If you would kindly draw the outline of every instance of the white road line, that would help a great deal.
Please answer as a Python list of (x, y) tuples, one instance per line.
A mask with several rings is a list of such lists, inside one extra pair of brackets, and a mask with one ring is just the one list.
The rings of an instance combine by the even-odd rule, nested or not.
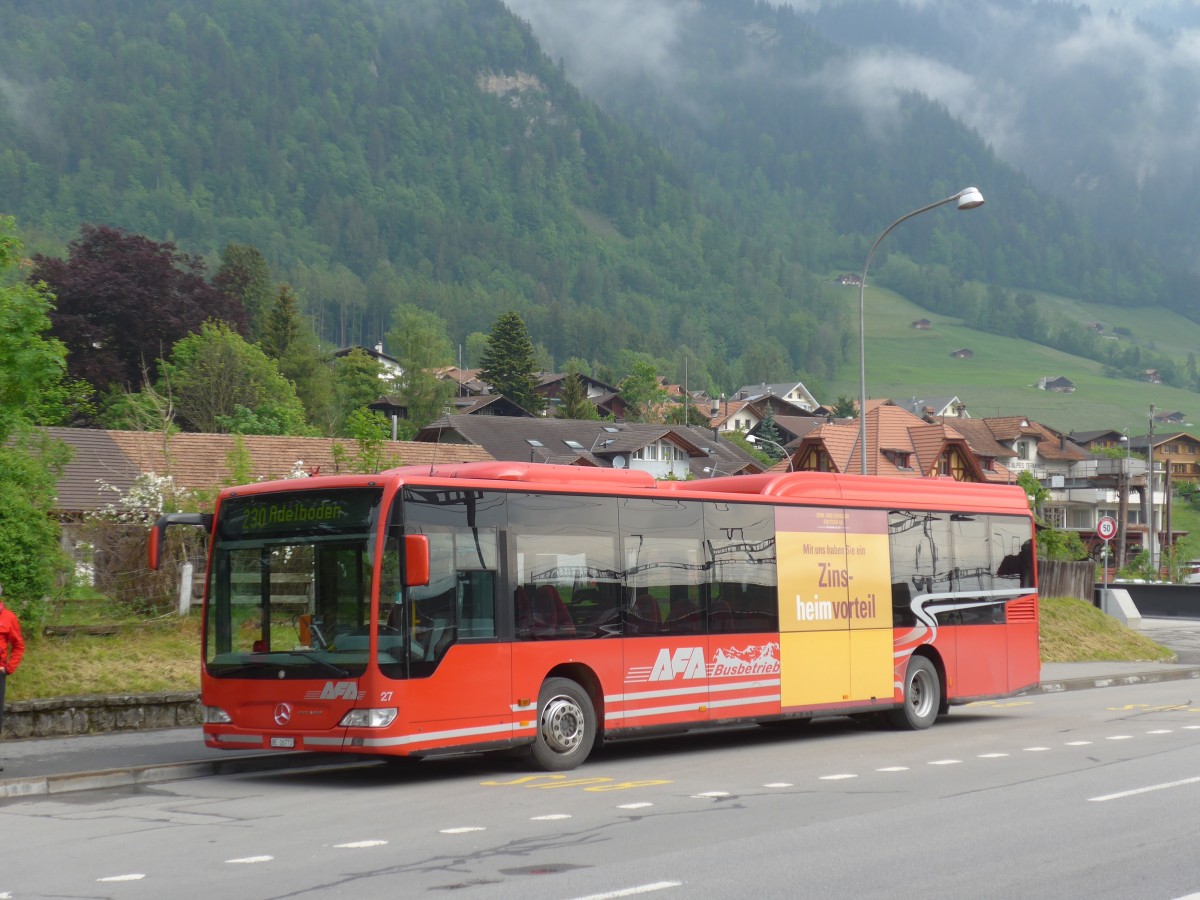
[(1106, 740), (1115, 741), (1131, 739), (1133, 735), (1114, 735), (1106, 738)]
[(133, 873), (129, 874), (98, 878), (96, 882), (120, 882), (135, 881), (144, 879), (145, 875), (141, 873)]
[(848, 773), (841, 773), (823, 776), (820, 776), (819, 780), (837, 780), (852, 779), (858, 777), (856, 774)]
[(359, 849), (387, 845), (387, 840), (373, 839), (337, 844), (332, 846), (336, 849)]
[(727, 792), (721, 791), (711, 791), (693, 795), (692, 794), (692, 799), (698, 799), (719, 798), (728, 797), (731, 795)]
[(1110, 800), (1119, 799), (1160, 790), (1177, 787), (1200, 782), (1200, 776), (1175, 782), (1155, 785), (1097, 797), (1089, 798), (1089, 802), (1104, 802)]
[(1042, 752), (1050, 750), (1050, 747), (1039, 746), (1030, 747), (1024, 748), (1024, 752)]
[(1001, 758), (1009, 756), (1009, 754), (1005, 752), (993, 752), (991, 753), (979, 754), (978, 758), (990, 759), (993, 758)]
[(440, 833), (454, 835), (486, 830), (482, 827), (474, 826), (466, 826), (464, 827), (460, 827), (444, 829), (440, 830)]
[(645, 808), (653, 806), (653, 804), (649, 802), (636, 802), (627, 804), (620, 805), (616, 808), (630, 810)]
[(610, 900), (610, 898), (622, 898), (682, 886), (684, 882), (676, 881), (663, 881), (606, 893), (588, 895), (575, 900)]
[(271, 861), (275, 858), (270, 855), (263, 855), (259, 856), (255, 856), (242, 858), (238, 858), (225, 860), (226, 864), (251, 864)]
[(1066, 746), (1084, 746), (1089, 745), (1093, 743), (1092, 741), (1084, 740), (1079, 740), (1075, 741), (1066, 742)]
[(762, 785), (765, 787), (770, 788), (786, 788), (794, 786), (792, 783), (782, 782), (773, 782)]
[(890, 766), (876, 769), (877, 772), (893, 772), (908, 771), (910, 767), (904, 766)]
[(961, 760), (955, 759), (945, 759), (941, 760), (930, 761), (928, 764), (931, 765), (950, 765), (957, 764), (961, 763)]
[(566, 814), (548, 814), (546, 815), (531, 817), (531, 821), (552, 821), (570, 819), (572, 815)]
[(1173, 733), (1173, 729), (1157, 729), (1146, 732), (1148, 734), (1168, 734)]

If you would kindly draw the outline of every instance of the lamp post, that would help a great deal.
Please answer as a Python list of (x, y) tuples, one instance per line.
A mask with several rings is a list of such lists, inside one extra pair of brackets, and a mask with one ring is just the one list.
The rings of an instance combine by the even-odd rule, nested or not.
[(792, 454), (788, 452), (786, 448), (776, 442), (754, 435), (746, 435), (746, 441), (752, 445), (759, 442), (773, 446), (780, 450), (788, 459), (788, 472), (794, 471), (794, 459)]
[(867, 433), (865, 416), (866, 392), (865, 354), (865, 284), (871, 260), (877, 248), (884, 238), (897, 226), (908, 219), (951, 202), (957, 202), (957, 209), (964, 210), (977, 208), (985, 202), (984, 197), (976, 187), (968, 187), (953, 195), (910, 212), (896, 220), (882, 232), (871, 247), (862, 271), (860, 282), (860, 403), (859, 409), (861, 474), (867, 475), (867, 456), (866, 441)]

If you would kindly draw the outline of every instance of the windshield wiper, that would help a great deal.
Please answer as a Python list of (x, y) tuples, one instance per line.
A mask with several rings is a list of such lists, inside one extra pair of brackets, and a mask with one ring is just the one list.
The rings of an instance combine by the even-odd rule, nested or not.
[(271, 655), (281, 655), (298, 656), (312, 662), (314, 662), (340, 677), (344, 677), (349, 675), (348, 671), (324, 659), (320, 658), (315, 655), (315, 651), (308, 652), (298, 651), (272, 651)]
[(289, 664), (280, 662), (273, 657), (284, 656), (297, 656), (307, 661), (315, 663), (339, 677), (347, 677), (350, 673), (346, 670), (314, 655), (298, 651), (270, 651), (269, 653), (257, 655), (263, 657), (226, 669), (214, 670), (210, 668), (210, 673), (215, 677), (227, 677), (265, 668), (278, 668)]

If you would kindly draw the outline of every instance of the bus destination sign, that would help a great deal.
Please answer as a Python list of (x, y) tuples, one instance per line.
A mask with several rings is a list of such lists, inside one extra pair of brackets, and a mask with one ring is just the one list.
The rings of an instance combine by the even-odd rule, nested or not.
[(222, 504), (219, 516), (219, 530), (224, 538), (235, 538), (263, 534), (282, 534), (340, 532), (361, 532), (369, 529), (372, 513), (380, 498), (380, 492), (376, 490), (333, 490), (316, 492), (301, 491), (226, 499)]

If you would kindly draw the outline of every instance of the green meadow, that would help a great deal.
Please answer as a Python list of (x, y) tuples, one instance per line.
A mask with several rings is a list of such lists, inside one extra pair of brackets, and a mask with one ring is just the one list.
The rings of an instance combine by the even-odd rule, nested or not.
[[(1164, 385), (1105, 376), (1102, 364), (1021, 340), (988, 334), (964, 325), (961, 320), (924, 310), (890, 290), (869, 286), (866, 293), (866, 376), (868, 397), (904, 400), (958, 396), (973, 418), (1022, 415), (1066, 432), (1128, 428), (1131, 435), (1146, 434), (1151, 403), (1157, 410), (1183, 413), (1185, 423), (1200, 422), (1200, 394)], [(1117, 326), (1129, 329), (1132, 340), (1178, 359), (1182, 369), (1190, 351), (1200, 356), (1200, 325), (1167, 310), (1102, 307), (1044, 294), (1038, 295), (1039, 307), (1047, 317), (1068, 318), (1082, 323), (1101, 322), (1109, 336)], [(860, 394), (857, 347), (847, 362), (827, 384), (831, 400), (842, 395), (855, 398)], [(858, 317), (858, 287), (827, 285), (832, 302), (844, 303), (855, 321)], [(1037, 389), (1039, 377), (1069, 378), (1077, 389), (1068, 395)], [(1200, 427), (1189, 424), (1167, 426), (1159, 423), (1155, 433), (1184, 431), (1200, 435)], [(916, 330), (911, 323), (924, 317), (932, 323), (928, 330)], [(954, 359), (951, 353), (964, 347), (974, 354), (968, 359)]]

